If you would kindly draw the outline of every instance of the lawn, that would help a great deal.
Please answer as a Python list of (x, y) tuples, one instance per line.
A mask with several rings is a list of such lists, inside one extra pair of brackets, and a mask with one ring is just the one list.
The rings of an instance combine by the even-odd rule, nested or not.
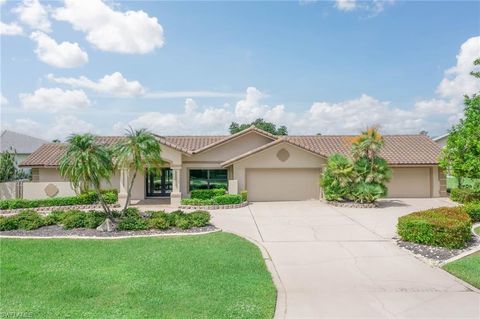
[(139, 238), (111, 240), (39, 239), (1, 239), (0, 280), (1, 287), (0, 306), (0, 316), (28, 316), (34, 318), (273, 318), (276, 299), (276, 291), (259, 249), (251, 243), (237, 236), (226, 233), (215, 233), (206, 235), (158, 238)]
[(480, 252), (478, 252), (473, 254), (466, 256), (460, 259), (447, 264), (443, 268), (447, 271), (459, 278), (465, 281), (478, 288), (480, 288)]
[(474, 231), (476, 234), (480, 236), (480, 226), (479, 226), (475, 228)]

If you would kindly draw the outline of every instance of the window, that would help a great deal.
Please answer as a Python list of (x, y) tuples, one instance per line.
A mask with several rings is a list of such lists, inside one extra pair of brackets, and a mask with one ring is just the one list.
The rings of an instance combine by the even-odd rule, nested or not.
[(189, 179), (190, 190), (203, 189), (223, 188), (226, 189), (228, 188), (228, 177), (227, 170), (201, 170), (191, 169)]

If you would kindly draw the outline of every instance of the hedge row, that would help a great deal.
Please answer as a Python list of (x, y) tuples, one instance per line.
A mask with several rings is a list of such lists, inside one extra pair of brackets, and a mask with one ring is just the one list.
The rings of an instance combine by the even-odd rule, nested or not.
[(466, 203), (479, 201), (480, 203), (480, 190), (478, 190), (470, 188), (455, 188), (457, 189), (452, 189), (450, 195), (451, 200), (461, 203)]
[(187, 199), (181, 199), (181, 205), (203, 206), (216, 205), (226, 205), (239, 204), (247, 200), (247, 191), (242, 191), (240, 195), (226, 194), (226, 191), (223, 189), (208, 189), (204, 190), (191, 190), (191, 198)]
[(460, 206), (458, 207), (442, 207), (416, 212), (403, 216), (398, 219), (397, 230), (399, 235), (403, 240), (417, 243), (450, 248), (463, 248), (471, 238), (471, 230), (472, 222), (464, 207)]
[[(45, 199), (32, 200), (24, 199), (14, 199), (0, 200), (0, 209), (4, 210), (8, 209), (31, 208), (41, 207), (58, 206), (87, 205), (95, 204), (99, 202), (99, 198), (97, 192), (90, 191), (76, 196), (62, 197), (57, 197)], [(115, 204), (118, 200), (118, 191), (115, 189), (111, 189), (109, 190), (102, 190), (101, 192), (104, 199), (107, 204)]]
[[(17, 230), (31, 230), (50, 225), (61, 225), (64, 229), (85, 228), (95, 229), (105, 220), (105, 216), (104, 212), (98, 211), (91, 211), (87, 212), (78, 210), (59, 211), (55, 211), (44, 217), (35, 211), (26, 210), (16, 215), (6, 217), (0, 215), (0, 231)], [(158, 229), (164, 230), (173, 227), (177, 227), (183, 229), (188, 229), (194, 227), (202, 227), (208, 225), (210, 218), (210, 214), (205, 211), (197, 211), (187, 214), (180, 210), (170, 213), (164, 211), (148, 212), (145, 217), (141, 216), (137, 208), (128, 208), (124, 215), (117, 212), (114, 214), (118, 222), (117, 230), (135, 230)]]

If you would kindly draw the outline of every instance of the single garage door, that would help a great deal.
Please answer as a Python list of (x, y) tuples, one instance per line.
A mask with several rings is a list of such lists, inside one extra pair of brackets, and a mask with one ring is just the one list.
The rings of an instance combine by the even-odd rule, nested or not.
[(430, 192), (430, 168), (426, 167), (427, 168), (392, 168), (392, 178), (388, 185), (388, 197), (406, 198), (419, 197), (431, 197)]
[(248, 197), (250, 201), (285, 201), (300, 200), (319, 199), (320, 193), (319, 178), (320, 180), (320, 169), (306, 169), (301, 168), (297, 169), (246, 169), (246, 186), (248, 193)]

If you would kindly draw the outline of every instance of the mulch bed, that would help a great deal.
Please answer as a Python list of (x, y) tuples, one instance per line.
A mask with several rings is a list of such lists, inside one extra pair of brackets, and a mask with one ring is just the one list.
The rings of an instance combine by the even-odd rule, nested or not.
[(6, 237), (11, 236), (40, 237), (66, 237), (70, 236), (75, 237), (102, 237), (106, 238), (131, 236), (133, 237), (137, 236), (156, 235), (179, 234), (191, 234), (209, 232), (217, 230), (219, 229), (212, 225), (201, 227), (196, 227), (188, 229), (183, 229), (173, 228), (166, 230), (149, 230), (127, 231), (122, 231), (104, 232), (93, 229), (85, 229), (83, 228), (66, 230), (57, 225), (52, 225), (50, 226), (46, 226), (33, 230), (23, 230), (1, 231), (0, 236)]
[(442, 247), (437, 247), (426, 245), (403, 241), (404, 240), (397, 239), (396, 242), (399, 247), (406, 249), (410, 251), (416, 255), (428, 260), (433, 264), (439, 264), (448, 260), (449, 259), (468, 251), (472, 250), (475, 246), (480, 246), (480, 241), (477, 236), (472, 236), (472, 240), (468, 243), (466, 247), (461, 249), (450, 249)]

